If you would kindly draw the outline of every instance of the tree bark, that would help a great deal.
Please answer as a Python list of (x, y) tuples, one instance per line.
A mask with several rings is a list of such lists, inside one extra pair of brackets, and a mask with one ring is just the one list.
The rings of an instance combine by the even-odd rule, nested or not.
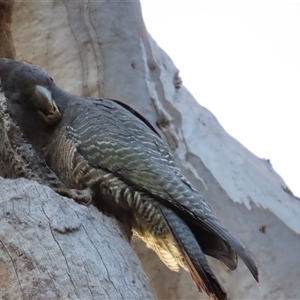
[(6, 180), (0, 177), (0, 214), (1, 218), (0, 235), (0, 254), (1, 266), (0, 295), (1, 299), (120, 299), (154, 299), (149, 287), (145, 274), (139, 270), (140, 266), (135, 255), (132, 255), (132, 250), (122, 231), (118, 222), (102, 214), (93, 206), (86, 207), (74, 204), (73, 200), (62, 198), (47, 187), (26, 179)]
[(12, 35), (10, 27), (12, 19), (12, 14), (14, 1), (12, 0), (0, 0), (0, 39), (1, 43), (0, 50), (0, 57), (13, 58), (15, 57), (15, 50), (14, 45), (12, 39)]
[[(254, 156), (237, 141), (226, 133), (214, 116), (197, 102), (182, 84), (178, 70), (166, 53), (160, 49), (148, 33), (142, 19), (139, 2), (65, 1), (43, 2), (19, 2), (15, 4), (12, 27), (18, 59), (32, 62), (46, 69), (59, 85), (75, 94), (106, 97), (121, 100), (131, 105), (157, 126), (166, 142), (173, 151), (185, 174), (213, 208), (222, 222), (243, 242), (252, 254), (259, 267), (261, 284), (257, 285), (242, 262), (236, 271), (228, 272), (224, 266), (212, 260), (213, 267), (232, 298), (278, 299), (283, 298), (295, 299), (300, 297), (298, 284), (300, 272), (299, 257), (300, 241), (299, 237), (300, 229), (300, 201), (292, 195), (284, 182), (274, 171), (269, 161)], [(139, 255), (158, 298), (163, 299), (193, 299), (206, 298), (196, 290), (189, 275), (185, 272), (173, 273), (160, 263), (156, 256), (134, 240), (134, 246)], [(109, 278), (114, 278), (114, 274), (108, 266)], [(84, 213), (87, 208), (80, 208), (73, 209)], [(21, 201), (29, 201), (20, 194)], [(68, 286), (69, 291), (76, 291), (72, 286)], [(75, 230), (73, 234), (79, 234), (80, 230)], [(74, 264), (77, 260), (69, 260)], [(52, 224), (49, 220), (48, 227)], [(99, 218), (103, 218), (99, 212)]]

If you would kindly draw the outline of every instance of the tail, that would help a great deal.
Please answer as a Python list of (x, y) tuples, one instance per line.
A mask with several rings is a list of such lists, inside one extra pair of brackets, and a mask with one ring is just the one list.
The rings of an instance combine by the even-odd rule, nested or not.
[(259, 282), (258, 271), (257, 267), (255, 263), (251, 257), (239, 241), (230, 234), (226, 228), (222, 226), (222, 225), (219, 221), (215, 220), (214, 222), (211, 222), (211, 220), (208, 220), (207, 225), (209, 229), (210, 232), (223, 241), (227, 243), (226, 244), (231, 246), (238, 255), (242, 259), (257, 282)]
[(170, 209), (160, 204), (159, 203), (159, 208), (177, 244), (183, 260), (193, 279), (200, 292), (201, 290), (205, 291), (210, 298), (218, 300), (223, 300), (227, 299), (227, 294), (226, 292), (218, 281), (211, 269), (205, 256), (196, 239), (194, 235), (184, 221), (175, 213)]
[(257, 267), (255, 263), (249, 254), (238, 240), (230, 234), (228, 230), (213, 216), (213, 218), (206, 218), (204, 221), (199, 218), (190, 217), (185, 214), (180, 214), (180, 216), (191, 230), (199, 244), (201, 248), (205, 254), (213, 257), (223, 262), (226, 266), (232, 270), (236, 269), (237, 265), (237, 255), (242, 259), (256, 281), (259, 282), (259, 276)]
[(182, 199), (176, 201), (166, 202), (165, 205), (169, 207), (182, 219), (185, 224), (191, 231), (198, 242), (200, 247), (204, 253), (213, 257), (223, 262), (233, 271), (237, 266), (237, 254), (242, 259), (257, 282), (259, 282), (259, 276), (257, 267), (254, 261), (239, 241), (231, 235), (227, 229), (220, 223), (213, 213), (211, 209), (199, 194), (199, 198), (194, 197), (193, 201), (187, 201), (183, 203)]
[(220, 238), (214, 234), (206, 231), (197, 226), (193, 223), (185, 220), (188, 226), (194, 235), (204, 254), (212, 257), (218, 260), (223, 262), (230, 270), (236, 270), (238, 263), (238, 257), (236, 251), (231, 246), (228, 242), (224, 241)]

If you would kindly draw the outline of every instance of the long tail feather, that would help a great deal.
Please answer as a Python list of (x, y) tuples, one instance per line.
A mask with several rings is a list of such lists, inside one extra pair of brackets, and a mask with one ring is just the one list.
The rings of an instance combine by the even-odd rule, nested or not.
[[(239, 241), (231, 235), (227, 229), (221, 224), (211, 211), (207, 211), (203, 219), (192, 211), (199, 210), (194, 208), (192, 209), (183, 206), (177, 202), (173, 202), (171, 203), (166, 203), (166, 205), (176, 212), (183, 220), (187, 222), (189, 227), (194, 228), (196, 227), (196, 230), (204, 230), (214, 235), (216, 239), (221, 239), (225, 244), (229, 246), (228, 250), (232, 252), (233, 249), (240, 256), (257, 282), (259, 282), (259, 276), (257, 267), (254, 261)], [(225, 264), (229, 263), (229, 268), (231, 268), (230, 265), (233, 261), (225, 262), (221, 259)], [(199, 203), (204, 200), (199, 198)], [(232, 268), (235, 269), (234, 264), (232, 264)], [(190, 224), (193, 223), (193, 225)]]
[(259, 282), (258, 271), (257, 267), (255, 263), (251, 257), (239, 241), (230, 234), (227, 229), (216, 220), (215, 219), (213, 223), (209, 220), (208, 219), (206, 225), (208, 229), (208, 230), (216, 235), (224, 241), (226, 241), (236, 252), (241, 258), (244, 262), (253, 276), (257, 282)]
[(190, 223), (186, 222), (189, 227), (194, 235), (202, 250), (204, 254), (212, 257), (224, 263), (229, 269), (234, 270), (237, 268), (238, 258), (235, 250), (225, 241), (224, 241), (214, 234), (201, 229), (191, 222)]
[(200, 291), (204, 290), (208, 294), (211, 299), (224, 300), (227, 298), (227, 294), (223, 288), (218, 281), (211, 269), (205, 256), (200, 247), (193, 234), (189, 228), (181, 218), (176, 215), (173, 211), (163, 205), (159, 205), (160, 210), (166, 221), (178, 245), (182, 255), (184, 262), (190, 273), (195, 283)]

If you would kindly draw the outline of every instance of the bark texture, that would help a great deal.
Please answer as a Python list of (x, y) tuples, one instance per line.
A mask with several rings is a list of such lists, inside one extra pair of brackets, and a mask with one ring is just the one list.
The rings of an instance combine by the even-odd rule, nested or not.
[[(157, 126), (182, 167), (183, 172), (197, 188), (215, 211), (220, 219), (246, 246), (254, 257), (260, 271), (261, 284), (257, 285), (242, 262), (236, 272), (230, 272), (222, 265), (214, 262), (214, 268), (232, 298), (278, 299), (283, 298), (296, 299), (300, 297), (299, 281), (300, 273), (299, 255), (300, 243), (300, 204), (299, 199), (295, 198), (279, 175), (275, 173), (269, 161), (256, 157), (225, 131), (214, 116), (197, 102), (182, 84), (177, 68), (169, 57), (155, 42), (148, 33), (143, 22), (139, 2), (133, 2), (81, 1), (19, 2), (15, 4), (12, 27), (18, 59), (32, 62), (41, 66), (51, 74), (59, 85), (75, 94), (106, 97), (121, 100), (131, 105)], [(206, 299), (198, 293), (190, 277), (186, 272), (174, 273), (161, 264), (157, 257), (140, 243), (135, 241), (133, 245), (139, 254), (158, 299)], [(28, 202), (21, 193), (17, 198)], [(127, 294), (123, 298), (132, 299)], [(78, 234), (78, 230), (71, 234)]]
[(1, 43), (0, 50), (0, 57), (13, 58), (15, 58), (15, 50), (14, 45), (12, 39), (12, 35), (10, 27), (12, 19), (12, 14), (14, 1), (12, 0), (0, 0), (0, 39)]
[(0, 177), (0, 215), (1, 219), (0, 234), (1, 241), (0, 246), (1, 265), (6, 267), (0, 269), (0, 293), (1, 299), (153, 299), (145, 273), (136, 271), (140, 268), (135, 255), (125, 255), (132, 252), (127, 241), (122, 238), (123, 234), (117, 221), (103, 215), (93, 206), (87, 207), (75, 205), (73, 200), (60, 197), (49, 188), (38, 184), (37, 182), (24, 179), (8, 180)]

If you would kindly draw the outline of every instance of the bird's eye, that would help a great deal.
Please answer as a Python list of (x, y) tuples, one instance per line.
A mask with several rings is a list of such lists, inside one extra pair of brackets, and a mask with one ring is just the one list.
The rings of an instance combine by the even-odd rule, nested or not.
[(53, 77), (50, 77), (51, 81), (54, 82), (54, 81)]

